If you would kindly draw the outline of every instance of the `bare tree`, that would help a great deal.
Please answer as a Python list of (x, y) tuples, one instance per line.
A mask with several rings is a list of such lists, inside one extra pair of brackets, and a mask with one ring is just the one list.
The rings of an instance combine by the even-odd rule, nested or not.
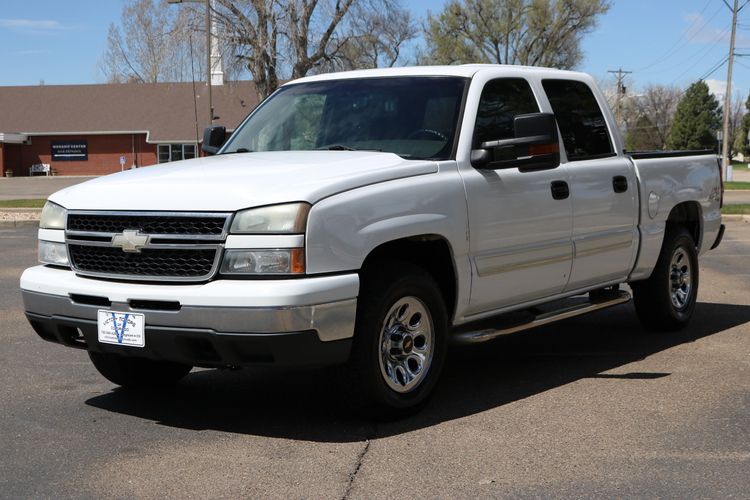
[(291, 0), (284, 2), (277, 0), (217, 0), (216, 15), (227, 39), (235, 48), (235, 60), (246, 65), (254, 81), (259, 99), (263, 99), (275, 90), (279, 83), (280, 73), (285, 66), (290, 67), (292, 79), (306, 75), (310, 70), (326, 61), (333, 59), (341, 47), (341, 40), (335, 35), (354, 0), (321, 1), (317, 0)]
[(555, 67), (569, 69), (579, 63), (582, 57), (580, 43), (582, 36), (594, 28), (598, 17), (609, 9), (608, 0), (450, 0), (439, 14), (428, 16), (425, 36), (430, 62), (445, 64), (464, 63), (483, 63), (516, 64)]
[[(621, 91), (614, 86), (599, 82), (610, 108), (615, 109), (619, 98), (621, 109), (621, 120), (620, 125), (625, 136), (626, 150), (658, 150), (666, 148), (678, 102), (682, 95), (682, 90), (678, 87), (671, 86), (651, 85), (640, 91), (626, 95), (617, 94)], [(625, 88), (633, 88), (632, 82), (626, 81)]]
[(636, 101), (638, 110), (640, 116), (644, 116), (652, 126), (651, 134), (653, 134), (661, 148), (666, 148), (671, 131), (676, 109), (682, 95), (682, 91), (678, 87), (670, 86), (651, 85), (645, 89), (641, 97)]
[(163, 81), (186, 81), (203, 74), (205, 55), (205, 43), (202, 36), (193, 36), (195, 31), (204, 29), (200, 14), (193, 6), (177, 9), (168, 5), (165, 0), (127, 0), (123, 9), (120, 25), (110, 24), (107, 41), (107, 47), (100, 61), (100, 69), (105, 79), (110, 82), (126, 82), (153, 83)]
[(416, 36), (417, 28), (396, 0), (216, 0), (216, 16), (228, 43), (232, 48), (233, 62), (247, 68), (255, 84), (259, 99), (263, 99), (272, 93), (283, 78), (298, 78), (313, 73), (338, 69), (348, 69), (396, 64), (401, 60), (404, 43)]
[(416, 39), (420, 31), (410, 12), (396, 4), (389, 5), (386, 9), (374, 8), (370, 5), (359, 3), (354, 6), (352, 19), (347, 36), (347, 40), (339, 54), (338, 60), (332, 65), (332, 69), (358, 69), (384, 67), (392, 67), (398, 64), (403, 64), (407, 59), (404, 55), (404, 50), (411, 41)]

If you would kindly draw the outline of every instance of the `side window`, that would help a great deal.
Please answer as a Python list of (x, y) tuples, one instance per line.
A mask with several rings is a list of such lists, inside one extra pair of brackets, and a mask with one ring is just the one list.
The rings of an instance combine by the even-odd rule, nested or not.
[(539, 108), (527, 80), (516, 78), (508, 78), (489, 81), (485, 85), (480, 98), (473, 140), (473, 148), (478, 148), (483, 142), (513, 138), (514, 134), (513, 122), (516, 115), (540, 112)]
[(614, 155), (613, 149), (605, 119), (599, 106), (590, 88), (583, 82), (567, 80), (543, 80), (543, 86), (556, 117), (568, 159), (571, 161), (598, 158)]

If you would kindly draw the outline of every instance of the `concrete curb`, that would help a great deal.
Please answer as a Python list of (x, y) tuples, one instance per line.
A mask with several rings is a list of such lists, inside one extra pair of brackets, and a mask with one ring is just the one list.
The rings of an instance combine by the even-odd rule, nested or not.
[(734, 214), (727, 214), (722, 216), (722, 222), (750, 222), (750, 215)]

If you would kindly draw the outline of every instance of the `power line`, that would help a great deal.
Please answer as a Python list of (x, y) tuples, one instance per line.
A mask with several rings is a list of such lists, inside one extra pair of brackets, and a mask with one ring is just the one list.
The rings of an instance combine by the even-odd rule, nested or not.
[(658, 70), (647, 72), (648, 73), (661, 73), (682, 67), (688, 62), (693, 61), (693, 65), (684, 72), (686, 73), (696, 65), (708, 55), (714, 47), (721, 43), (728, 33), (727, 31), (721, 31), (711, 39), (712, 44), (709, 46), (703, 46), (686, 58), (673, 65), (664, 67)]
[(716, 64), (702, 76), (698, 79), (700, 81), (705, 80), (708, 78), (719, 69), (728, 61), (728, 57), (723, 57), (721, 61)]
[(713, 44), (705, 48), (702, 52), (703, 52), (702, 56), (695, 60), (693, 64), (688, 67), (673, 80), (672, 85), (676, 82), (698, 65), (711, 51), (715, 47), (720, 43), (727, 33), (725, 32), (721, 32)]
[[(673, 54), (675, 48), (679, 49), (678, 45), (701, 19), (703, 14), (712, 2), (712, 0), (708, 0), (702, 9), (685, 31), (678, 38), (675, 42), (664, 54), (648, 65), (637, 70), (639, 73), (660, 63)], [(704, 21), (703, 25), (698, 29), (698, 33), (719, 13), (720, 7), (708, 21)], [(686, 42), (690, 42), (695, 35), (690, 40), (686, 40)]]

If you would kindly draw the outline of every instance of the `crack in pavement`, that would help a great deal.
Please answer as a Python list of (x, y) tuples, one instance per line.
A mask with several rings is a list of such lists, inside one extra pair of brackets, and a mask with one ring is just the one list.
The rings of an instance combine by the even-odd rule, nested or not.
[(349, 475), (348, 482), (341, 500), (347, 500), (350, 496), (356, 477), (364, 461), (364, 459), (369, 450), (371, 442), (375, 437), (377, 432), (377, 426), (373, 423), (373, 430), (370, 436), (367, 436), (364, 441), (365, 445), (359, 454), (358, 454), (354, 469)]

